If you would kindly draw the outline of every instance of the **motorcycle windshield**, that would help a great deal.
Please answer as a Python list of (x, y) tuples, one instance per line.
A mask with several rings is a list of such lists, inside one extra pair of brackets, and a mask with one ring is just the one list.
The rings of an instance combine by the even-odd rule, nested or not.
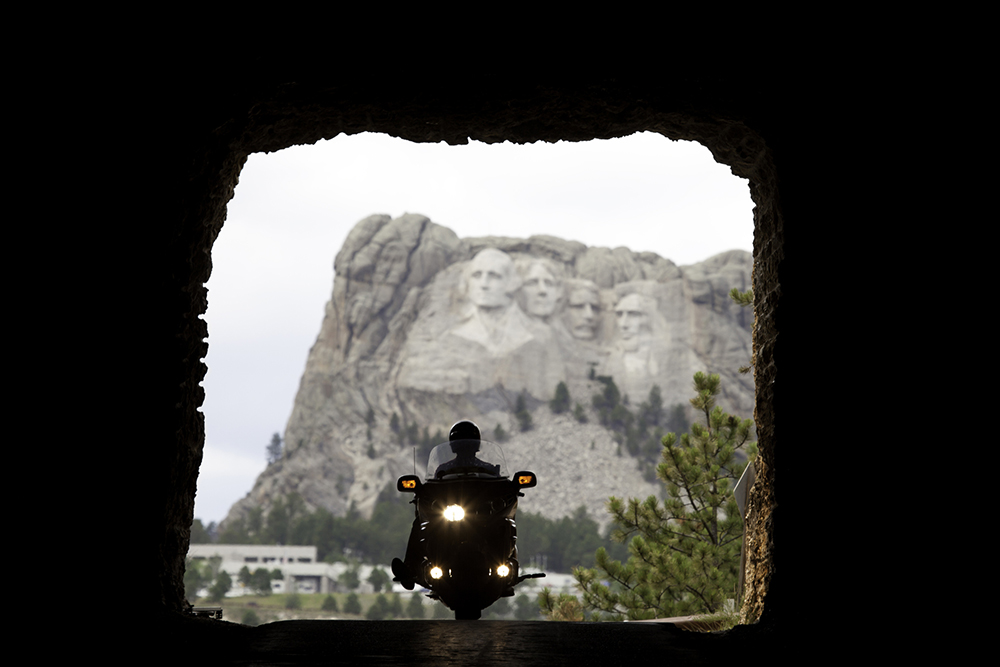
[(449, 479), (461, 477), (507, 478), (509, 474), (501, 448), (495, 443), (484, 440), (455, 440), (435, 447), (430, 453), (427, 468), (428, 479)]

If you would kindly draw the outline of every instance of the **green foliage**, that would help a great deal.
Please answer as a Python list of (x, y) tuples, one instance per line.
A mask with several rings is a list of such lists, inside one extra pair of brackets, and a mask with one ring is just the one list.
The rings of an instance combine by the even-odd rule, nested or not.
[(523, 432), (533, 429), (533, 422), (531, 414), (526, 405), (525, 392), (522, 392), (517, 399), (515, 407), (515, 416), (519, 423), (519, 429)]
[(539, 608), (537, 602), (533, 601), (527, 594), (523, 593), (515, 598), (514, 606), (515, 608), (515, 618), (518, 620), (533, 620), (538, 618), (539, 614)]
[(268, 465), (278, 462), (282, 457), (282, 439), (279, 433), (274, 433), (270, 443), (266, 449), (266, 458)]
[(589, 517), (584, 506), (580, 506), (572, 515), (554, 521), (537, 514), (526, 512), (519, 512), (517, 517), (518, 531), (518, 551), (522, 564), (533, 563), (537, 568), (555, 572), (570, 572), (576, 566), (591, 567), (594, 562), (594, 554), (596, 549), (606, 544), (606, 540), (600, 536), (597, 523)]
[[(365, 520), (352, 507), (344, 517), (335, 517), (327, 510), (320, 508), (313, 512), (305, 511), (304, 504), (296, 493), (275, 502), (266, 519), (266, 526), (252, 537), (246, 532), (246, 522), (237, 521), (243, 539), (233, 540), (237, 544), (267, 544), (316, 545), (318, 559), (330, 562), (344, 559), (345, 552), (362, 562), (382, 563), (389, 562), (399, 548), (400, 535), (407, 534), (413, 518), (413, 509), (406, 501), (410, 499), (395, 491), (395, 485), (391, 483), (379, 494), (371, 520)], [(225, 534), (235, 533), (233, 526), (228, 526)]]
[(297, 610), (302, 608), (302, 603), (301, 596), (296, 592), (292, 592), (286, 596), (285, 601), (285, 608), (291, 610)]
[(583, 407), (578, 401), (575, 405), (573, 414), (575, 419), (580, 423), (587, 423), (589, 420)]
[(390, 589), (392, 579), (384, 570), (379, 567), (373, 567), (369, 576), (366, 581), (371, 584), (375, 593), (380, 593), (383, 588)]
[(495, 442), (500, 443), (506, 442), (508, 438), (508, 434), (503, 428), (500, 423), (497, 423), (495, 430), (494, 428), (493, 437)]
[[(732, 288), (729, 294), (730, 298), (741, 307), (744, 308), (753, 305), (754, 297), (752, 288), (744, 292), (740, 292), (737, 288)], [(739, 373), (748, 373), (752, 370), (753, 364), (739, 367)]]
[(324, 599), (321, 608), (324, 611), (334, 612), (338, 612), (339, 608), (337, 600), (333, 595), (328, 594)]
[(413, 619), (421, 619), (425, 618), (425, 608), (422, 602), (422, 594), (414, 592), (412, 595), (407, 605), (405, 613), (406, 617)]
[(377, 596), (373, 604), (368, 609), (365, 615), (366, 618), (370, 620), (382, 620), (388, 618), (391, 614), (390, 604), (385, 595), (380, 593)]
[(392, 593), (389, 597), (390, 598), (389, 605), (389, 615), (393, 618), (403, 618), (403, 609), (400, 595), (396, 593)]
[(348, 596), (344, 606), (344, 612), (349, 614), (360, 615), (362, 611), (362, 609), (358, 595), (352, 592)]
[(551, 592), (550, 587), (545, 587), (540, 592), (537, 599), (540, 611), (550, 620), (559, 621), (587, 621), (587, 616), (582, 605), (577, 597), (562, 592), (557, 596)]
[[(613, 439), (618, 444), (617, 455), (622, 456), (622, 446), (632, 456), (640, 459), (640, 468), (647, 469), (656, 461), (660, 450), (660, 441), (664, 434), (665, 412), (660, 388), (657, 384), (652, 387), (647, 398), (638, 408), (635, 414), (628, 408), (628, 396), (623, 397), (611, 376), (596, 376), (596, 380), (604, 385), (603, 391), (592, 396), (592, 404), (598, 414), (599, 422), (612, 432)], [(579, 412), (584, 413), (580, 407)]]
[(341, 573), (338, 578), (338, 582), (347, 590), (352, 591), (357, 589), (360, 584), (360, 579), (357, 566), (354, 566)]
[(222, 600), (232, 587), (232, 578), (224, 571), (220, 571), (214, 582), (208, 589), (209, 595), (209, 601), (213, 602), (218, 602)]
[[(596, 569), (577, 568), (574, 573), (586, 607), (614, 619), (645, 619), (721, 611), (727, 599), (735, 596), (743, 524), (731, 489), (747, 464), (737, 453), (743, 448), (752, 457), (757, 449), (749, 440), (753, 422), (725, 414), (715, 403), (720, 383), (719, 376), (697, 373), (694, 377), (696, 396), (690, 402), (703, 416), (706, 423), (692, 425), (690, 434), (663, 436), (661, 460), (656, 473), (666, 486), (666, 499), (661, 505), (653, 495), (645, 500), (609, 498), (608, 508), (617, 526), (614, 537), (621, 542), (629, 541), (630, 558), (624, 563), (609, 556), (603, 547), (596, 552)], [(558, 599), (550, 607), (558, 609)]]
[(197, 592), (211, 580), (210, 576), (207, 580), (198, 562), (191, 559), (187, 559), (185, 565), (184, 581), (185, 597), (189, 602), (193, 603), (197, 598)]
[(619, 406), (621, 400), (620, 391), (611, 376), (597, 376), (594, 378), (605, 386), (600, 393), (592, 395), (592, 405), (598, 413), (599, 421), (603, 426), (609, 426), (611, 419), (611, 414), (614, 409)]
[(741, 292), (735, 287), (730, 290), (729, 295), (732, 300), (742, 307), (752, 306), (754, 297), (752, 288), (744, 292)]
[(260, 625), (261, 622), (259, 617), (253, 609), (247, 609), (244, 613), (241, 620), (241, 624), (253, 627)]
[(272, 578), (271, 571), (261, 568), (254, 571), (251, 576), (249, 584), (250, 588), (254, 590), (256, 594), (265, 596), (272, 594), (271, 582)]
[[(205, 544), (212, 542), (209, 530), (206, 529), (200, 519), (195, 518), (192, 524), (190, 534), (190, 544)], [(214, 521), (210, 526), (210, 528), (214, 525)]]
[(549, 403), (550, 410), (556, 414), (560, 414), (569, 410), (570, 403), (571, 401), (567, 386), (564, 382), (560, 381), (556, 388), (554, 397)]

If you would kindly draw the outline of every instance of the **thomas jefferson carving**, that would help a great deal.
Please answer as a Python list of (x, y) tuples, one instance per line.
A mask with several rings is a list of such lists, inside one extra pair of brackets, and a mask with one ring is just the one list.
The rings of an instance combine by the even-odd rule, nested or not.
[(563, 290), (562, 282), (545, 262), (537, 260), (530, 264), (525, 272), (521, 289), (524, 299), (524, 308), (527, 314), (544, 322), (548, 321), (549, 317), (555, 313), (562, 302)]

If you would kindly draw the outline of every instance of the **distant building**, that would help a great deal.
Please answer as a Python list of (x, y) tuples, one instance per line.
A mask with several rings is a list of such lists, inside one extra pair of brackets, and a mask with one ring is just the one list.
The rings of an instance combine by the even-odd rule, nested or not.
[[(252, 593), (237, 582), (239, 572), (245, 565), (252, 572), (260, 568), (269, 570), (280, 569), (285, 578), (272, 581), (272, 592), (330, 593), (338, 590), (338, 578), (350, 567), (344, 563), (317, 562), (317, 548), (312, 546), (203, 544), (193, 544), (189, 547), (188, 558), (195, 560), (207, 560), (213, 557), (222, 558), (220, 567), (232, 577), (234, 584), (229, 596), (238, 596)], [(361, 565), (359, 569), (359, 577), (362, 583), (357, 590), (361, 592), (372, 592), (372, 587), (366, 580), (375, 566)], [(393, 589), (404, 590), (397, 583)], [(381, 568), (388, 573), (388, 567), (377, 566)]]

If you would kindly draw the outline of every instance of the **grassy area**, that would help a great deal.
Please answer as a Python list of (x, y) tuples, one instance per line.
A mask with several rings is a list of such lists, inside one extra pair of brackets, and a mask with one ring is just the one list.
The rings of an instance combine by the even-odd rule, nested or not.
[[(197, 601), (194, 606), (223, 606), (223, 620), (240, 623), (244, 621), (249, 611), (254, 613), (258, 623), (267, 623), (280, 620), (303, 619), (339, 619), (364, 620), (369, 609), (377, 600), (378, 594), (357, 594), (361, 607), (361, 614), (346, 613), (344, 609), (350, 594), (344, 593), (334, 593), (330, 595), (336, 600), (338, 611), (326, 611), (321, 608), (328, 595), (324, 594), (300, 594), (285, 593), (262, 596), (256, 595), (226, 598), (219, 604), (209, 602), (204, 598)], [(435, 607), (444, 607), (439, 603), (423, 598), (425, 618), (431, 618), (435, 612)], [(288, 609), (289, 600), (293, 595), (297, 595), (300, 607), (296, 609)], [(408, 593), (400, 595), (404, 611), (413, 594)], [(449, 618), (453, 615), (447, 610)]]

